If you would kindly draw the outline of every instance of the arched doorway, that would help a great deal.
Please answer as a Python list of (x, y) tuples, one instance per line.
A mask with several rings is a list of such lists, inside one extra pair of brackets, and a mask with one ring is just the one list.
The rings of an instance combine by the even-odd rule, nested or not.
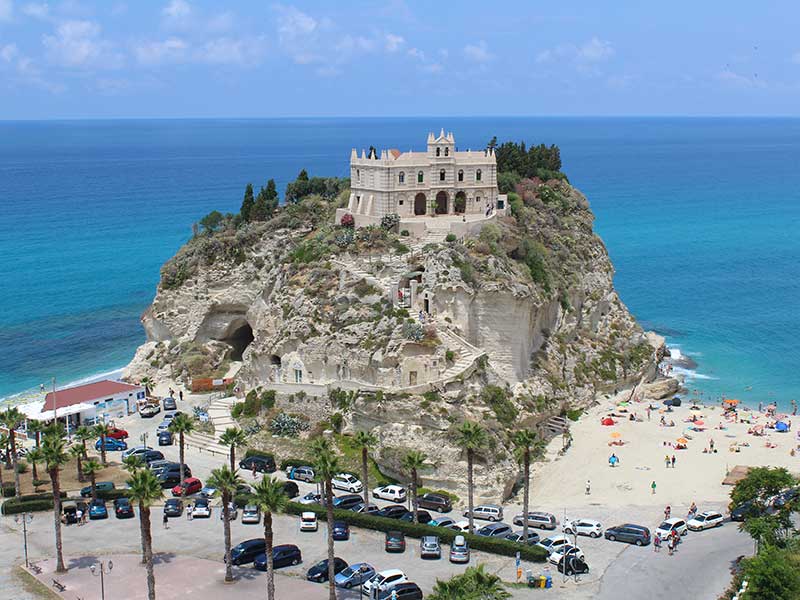
[(445, 191), (441, 191), (436, 194), (435, 214), (447, 214), (448, 210), (448, 196)]
[(460, 191), (456, 193), (454, 201), (454, 213), (464, 213), (466, 208), (466, 195), (464, 191)]
[(426, 197), (424, 193), (419, 193), (415, 195), (414, 206), (414, 215), (422, 215), (426, 214)]
[(241, 318), (235, 320), (229, 325), (227, 333), (223, 341), (230, 345), (230, 359), (234, 361), (241, 361), (245, 350), (254, 339), (254, 334), (251, 326), (245, 319)]

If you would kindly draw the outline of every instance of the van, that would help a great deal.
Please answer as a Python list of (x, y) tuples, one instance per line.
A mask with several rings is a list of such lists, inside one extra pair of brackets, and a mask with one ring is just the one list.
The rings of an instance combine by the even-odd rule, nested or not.
[(639, 546), (649, 545), (650, 541), (650, 532), (647, 527), (633, 524), (626, 524), (605, 529), (604, 537), (611, 541), (621, 541), (635, 544)]
[[(556, 517), (552, 513), (533, 511), (529, 511), (527, 514), (527, 523), (529, 527), (532, 527), (549, 530), (555, 530), (558, 524)], [(514, 517), (513, 521), (514, 525), (523, 526), (525, 519), (525, 514), (520, 514)]]
[(316, 514), (313, 512), (304, 512), (301, 514), (300, 527), (300, 531), (317, 531), (318, 525)]
[[(494, 521), (501, 521), (503, 517), (503, 510), (501, 506), (487, 504), (485, 505), (481, 505), (474, 507), (472, 514), (473, 518)], [(469, 518), (469, 511), (465, 511), (464, 516)]]

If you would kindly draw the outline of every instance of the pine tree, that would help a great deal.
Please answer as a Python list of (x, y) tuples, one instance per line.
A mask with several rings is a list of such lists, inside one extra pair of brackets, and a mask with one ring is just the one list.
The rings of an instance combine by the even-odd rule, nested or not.
[(298, 175), (297, 180), (298, 181), (308, 181), (309, 179), (307, 171), (303, 168)]
[(251, 221), (252, 213), (255, 203), (252, 183), (247, 183), (243, 201), (241, 206), (240, 213), (244, 221)]
[(267, 183), (266, 192), (267, 207), (269, 210), (270, 214), (277, 209), (279, 200), (275, 180), (270, 178)]

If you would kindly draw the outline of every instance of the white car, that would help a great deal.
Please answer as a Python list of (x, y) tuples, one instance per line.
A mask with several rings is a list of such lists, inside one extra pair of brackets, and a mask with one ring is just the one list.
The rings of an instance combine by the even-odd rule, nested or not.
[(400, 569), (389, 569), (377, 573), (369, 580), (363, 584), (362, 593), (368, 597), (372, 597), (373, 592), (373, 588), (379, 592), (387, 589), (396, 584), (408, 581), (406, 575)]
[[(233, 502), (229, 502), (229, 519), (232, 521), (237, 519), (238, 515), (238, 506)], [(220, 520), (224, 520), (224, 513), (222, 505), (219, 507)]]
[(394, 485), (388, 485), (376, 488), (372, 492), (373, 498), (387, 500), (401, 503), (406, 501), (406, 490), (402, 486)]
[(584, 561), (584, 553), (578, 548), (569, 544), (566, 544), (559, 547), (551, 552), (548, 559), (550, 563), (557, 565), (564, 556), (574, 556)]
[(314, 492), (309, 492), (302, 497), (297, 501), (301, 504), (307, 505), (310, 504), (321, 504), (322, 500), (321, 494)]
[(205, 498), (212, 498), (216, 493), (216, 488), (209, 486), (205, 486), (200, 490), (199, 495)]
[(344, 473), (340, 473), (332, 477), (331, 484), (334, 489), (339, 489), (347, 491), (351, 493), (358, 493), (363, 490), (363, 486), (362, 482), (351, 474)]
[(536, 545), (545, 549), (550, 553), (553, 552), (559, 548), (564, 545), (568, 545), (569, 541), (567, 537), (563, 535), (558, 535), (545, 538), (536, 544)]
[(300, 531), (318, 531), (318, 523), (316, 515), (314, 512), (301, 512)]
[(202, 498), (198, 498), (194, 503), (192, 514), (192, 518), (210, 518), (212, 510), (211, 508), (210, 501)]
[(562, 530), (565, 534), (570, 534), (585, 535), (594, 538), (601, 537), (603, 533), (603, 529), (601, 523), (595, 520), (585, 519), (577, 519), (573, 520), (567, 520), (563, 523)]
[(464, 520), (445, 526), (448, 528), (459, 532), (464, 533), (469, 531), (469, 521)]
[(655, 529), (654, 536), (658, 534), (661, 539), (666, 539), (675, 531), (682, 536), (686, 535), (688, 532), (688, 528), (686, 522), (681, 518), (671, 518), (662, 522), (656, 530)]
[(706, 511), (696, 515), (693, 519), (692, 519), (687, 522), (688, 529), (695, 531), (699, 531), (723, 525), (724, 518), (722, 514), (714, 511)]
[(246, 505), (243, 510), (242, 515), (241, 523), (246, 524), (259, 524), (261, 519), (260, 508), (256, 505)]
[(152, 450), (152, 448), (148, 446), (136, 446), (126, 450), (122, 452), (121, 458), (124, 459), (130, 456), (139, 456), (145, 454), (148, 450)]

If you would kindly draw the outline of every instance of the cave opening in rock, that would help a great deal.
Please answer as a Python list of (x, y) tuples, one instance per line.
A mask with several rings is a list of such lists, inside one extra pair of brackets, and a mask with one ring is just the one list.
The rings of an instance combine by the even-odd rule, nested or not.
[(247, 321), (242, 320), (235, 323), (231, 326), (229, 334), (224, 341), (231, 346), (230, 359), (236, 361), (241, 361), (245, 350), (254, 339), (253, 329)]
[(278, 355), (273, 354), (270, 359), (271, 364), (272, 366), (281, 367), (282, 361), (281, 362), (281, 357)]

